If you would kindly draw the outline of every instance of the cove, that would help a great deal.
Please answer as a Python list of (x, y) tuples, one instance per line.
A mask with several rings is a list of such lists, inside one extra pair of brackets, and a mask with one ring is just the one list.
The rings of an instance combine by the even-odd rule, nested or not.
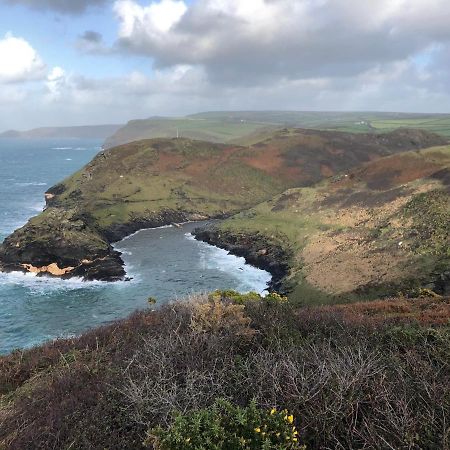
[(20, 273), (0, 274), (0, 353), (7, 353), (17, 348), (27, 348), (55, 338), (71, 337), (89, 329), (127, 316), (136, 310), (149, 307), (147, 300), (149, 296), (157, 298), (159, 306), (171, 300), (180, 299), (190, 294), (218, 289), (233, 289), (244, 292), (251, 291), (263, 292), (271, 278), (269, 273), (246, 264), (244, 259), (231, 255), (226, 251), (194, 239), (190, 232), (203, 223), (188, 223), (179, 228), (173, 227), (141, 230), (116, 244), (115, 248), (122, 253), (127, 274), (133, 280), (113, 283), (103, 282), (86, 282), (76, 279), (63, 280)]

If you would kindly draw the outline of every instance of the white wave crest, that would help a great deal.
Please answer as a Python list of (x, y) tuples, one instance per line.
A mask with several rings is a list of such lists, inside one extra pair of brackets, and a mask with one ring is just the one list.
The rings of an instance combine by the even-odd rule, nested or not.
[(54, 277), (41, 276), (37, 276), (37, 274), (32, 273), (12, 272), (8, 273), (0, 272), (0, 285), (20, 286), (27, 289), (32, 294), (40, 294), (55, 291), (69, 291), (78, 289), (93, 288), (100, 288), (106, 286), (109, 282), (99, 281), (86, 281), (81, 278), (76, 277), (67, 279), (63, 279)]
[(15, 182), (14, 184), (18, 186), (24, 187), (31, 186), (45, 186), (48, 184), (45, 182)]

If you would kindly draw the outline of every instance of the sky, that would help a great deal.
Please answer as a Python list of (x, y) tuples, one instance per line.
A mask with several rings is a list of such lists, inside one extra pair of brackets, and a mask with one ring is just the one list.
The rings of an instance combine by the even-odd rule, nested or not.
[(212, 110), (344, 110), (422, 112), (450, 112), (450, 2), (446, 0), (96, 0), (0, 0), (0, 130), (55, 126), (125, 123), (129, 120), (157, 115), (179, 115)]

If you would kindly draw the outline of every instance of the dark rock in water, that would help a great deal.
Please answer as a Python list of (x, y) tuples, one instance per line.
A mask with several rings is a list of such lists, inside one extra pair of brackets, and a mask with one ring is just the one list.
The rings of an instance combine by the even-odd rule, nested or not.
[(120, 256), (120, 252), (114, 251), (106, 257), (94, 260), (91, 264), (82, 264), (70, 275), (75, 276), (80, 276), (89, 281), (95, 280), (106, 281), (110, 281), (129, 280), (129, 278), (125, 278), (126, 273), (123, 266), (123, 262)]

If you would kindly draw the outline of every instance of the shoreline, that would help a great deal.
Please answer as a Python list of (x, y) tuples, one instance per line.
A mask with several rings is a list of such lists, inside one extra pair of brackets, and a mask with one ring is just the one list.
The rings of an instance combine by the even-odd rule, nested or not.
[(287, 293), (284, 284), (290, 270), (290, 266), (289, 262), (292, 256), (288, 251), (279, 246), (269, 243), (265, 237), (260, 235), (240, 235), (222, 231), (212, 227), (195, 228), (192, 233), (195, 239), (225, 250), (232, 255), (244, 258), (246, 263), (252, 266), (270, 273), (272, 277), (268, 285), (268, 290), (283, 294)]
[[(231, 255), (237, 257), (243, 257), (246, 264), (257, 269), (263, 270), (271, 275), (271, 279), (267, 284), (267, 290), (279, 291), (279, 284), (285, 276), (287, 271), (281, 272), (279, 268), (282, 264), (277, 261), (273, 260), (268, 261), (267, 258), (260, 258), (250, 257), (255, 252), (249, 247), (241, 246), (238, 252), (236, 246), (227, 245), (217, 240), (202, 238), (203, 233), (207, 233), (214, 223), (221, 219), (216, 218), (196, 220), (190, 220), (176, 223), (181, 226), (188, 224), (203, 224), (203, 226), (196, 227), (189, 233), (193, 240), (206, 243), (212, 247), (225, 250)], [(114, 254), (119, 256), (124, 274), (123, 278), (105, 279), (87, 278), (82, 275), (74, 275), (70, 273), (62, 275), (55, 275), (46, 271), (38, 272), (34, 272), (24, 269), (3, 270), (0, 267), (0, 273), (5, 274), (21, 274), (39, 278), (45, 278), (66, 281), (74, 280), (88, 283), (92, 282), (105, 283), (128, 282), (133, 280), (133, 276), (126, 271), (126, 264), (121, 256), (123, 253), (117, 246), (121, 243), (147, 230), (154, 230), (171, 228), (175, 228), (174, 224), (167, 224), (154, 227), (143, 227), (110, 244)]]

